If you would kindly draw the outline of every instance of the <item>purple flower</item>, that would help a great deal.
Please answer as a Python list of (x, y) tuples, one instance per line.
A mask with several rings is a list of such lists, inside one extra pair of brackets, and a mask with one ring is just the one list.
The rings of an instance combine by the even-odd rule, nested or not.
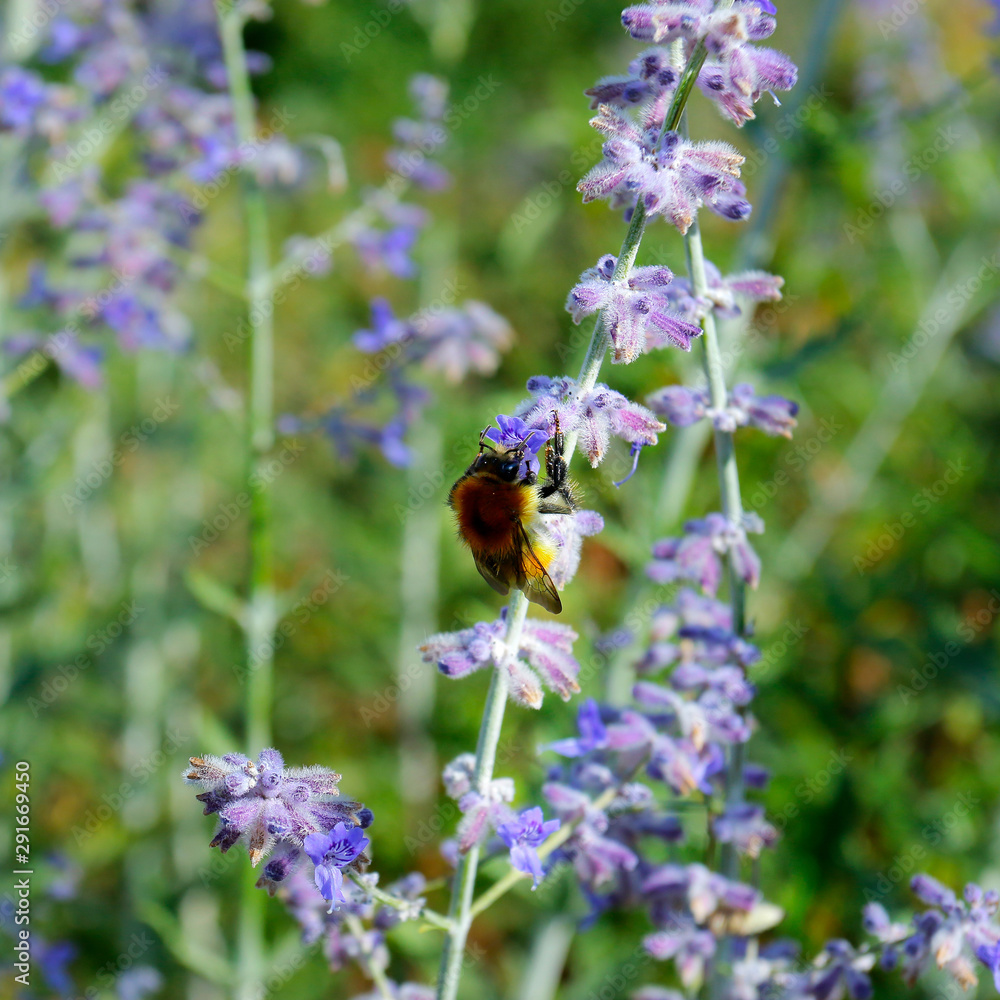
[(645, 105), (645, 115), (648, 120), (662, 122), (679, 78), (679, 72), (671, 63), (669, 48), (653, 47), (639, 54), (630, 64), (626, 75), (604, 77), (584, 93), (591, 98), (591, 109), (595, 110), (603, 104), (623, 108)]
[(989, 945), (981, 945), (976, 948), (976, 957), (987, 966), (994, 978), (995, 989), (1000, 990), (1000, 942)]
[(557, 741), (544, 748), (566, 757), (575, 758), (597, 749), (602, 749), (606, 744), (607, 731), (601, 718), (599, 707), (594, 699), (588, 698), (581, 705), (578, 711), (577, 722), (579, 737)]
[(581, 274), (581, 282), (570, 291), (566, 307), (578, 324), (584, 317), (600, 310), (613, 344), (613, 363), (629, 363), (652, 348), (672, 345), (689, 351), (691, 339), (701, 333), (701, 328), (677, 315), (664, 291), (673, 279), (673, 273), (667, 267), (653, 266), (633, 268), (624, 282), (613, 281), (613, 274), (617, 259), (609, 254), (600, 259), (597, 265)]
[(685, 534), (679, 538), (664, 539), (653, 546), (653, 561), (647, 568), (647, 575), (657, 583), (667, 583), (680, 579), (695, 580), (709, 595), (714, 595), (721, 580), (723, 567), (721, 557), (728, 552), (735, 571), (752, 588), (759, 582), (760, 560), (745, 538), (747, 531), (758, 533), (763, 532), (763, 523), (757, 515), (752, 513), (744, 514), (742, 524), (734, 524), (720, 513), (711, 513), (704, 518), (689, 520), (684, 527)]
[(513, 801), (515, 792), (514, 781), (509, 778), (498, 778), (491, 780), (484, 794), (474, 788), (462, 795), (458, 802), (459, 810), (464, 814), (457, 831), (458, 850), (464, 853), (477, 843), (481, 843), (491, 829), (497, 829), (514, 815), (508, 804)]
[(280, 752), (272, 748), (261, 751), (256, 764), (242, 754), (208, 755), (190, 758), (190, 768), (183, 773), (184, 781), (204, 787), (205, 791), (195, 797), (204, 804), (204, 815), (218, 813), (220, 825), (210, 846), (219, 846), (224, 853), (240, 840), (244, 841), (254, 867), (280, 841), (302, 848), (306, 836), (327, 831), (345, 822), (353, 825), (372, 818), (370, 812), (352, 800), (338, 800), (340, 775), (324, 767), (285, 768)]
[(77, 947), (69, 941), (48, 942), (35, 936), (32, 941), (32, 948), (45, 982), (53, 992), (67, 996), (74, 992), (74, 984), (67, 967), (77, 954)]
[(653, 412), (675, 426), (684, 427), (690, 426), (707, 415), (709, 404), (709, 395), (707, 389), (695, 389), (679, 385), (671, 385), (658, 390), (648, 396), (646, 400)]
[(622, 24), (636, 39), (664, 44), (681, 38), (690, 44), (703, 39), (709, 54), (697, 82), (703, 93), (717, 104), (720, 110), (738, 125), (754, 117), (753, 104), (763, 93), (790, 89), (796, 82), (797, 70), (790, 60), (780, 52), (750, 44), (772, 35), (775, 25), (773, 14), (777, 12), (770, 0), (738, 0), (730, 6), (714, 9), (711, 0), (680, 1), (654, 0), (653, 3), (627, 8), (622, 14)]
[(150, 966), (143, 965), (127, 969), (118, 975), (115, 985), (119, 1000), (142, 1000), (161, 989), (163, 984), (163, 977), (156, 969)]
[(419, 230), (412, 226), (397, 226), (386, 231), (370, 228), (359, 231), (354, 237), (354, 245), (364, 265), (372, 271), (384, 270), (399, 278), (408, 279), (415, 277), (418, 271), (409, 254), (419, 235)]
[(529, 425), (543, 428), (550, 436), (554, 431), (553, 412), (557, 415), (564, 432), (577, 431), (579, 444), (594, 468), (604, 459), (611, 437), (617, 437), (631, 445), (652, 445), (657, 443), (657, 434), (666, 428), (651, 411), (602, 384), (598, 384), (589, 392), (579, 396), (574, 394), (575, 382), (567, 377), (555, 378), (536, 376), (528, 380), (527, 387), (533, 398), (518, 407), (518, 414)]
[(779, 837), (777, 829), (765, 819), (763, 807), (748, 803), (727, 806), (723, 813), (714, 818), (712, 828), (716, 839), (722, 843), (733, 843), (739, 852), (753, 859), (757, 859), (763, 849), (773, 846)]
[(929, 875), (921, 873), (913, 877), (911, 881), (911, 890), (924, 902), (934, 906), (949, 908), (957, 904), (955, 893), (950, 889)]
[(523, 451), (523, 456), (518, 473), (518, 479), (523, 479), (530, 473), (538, 474), (540, 467), (538, 453), (550, 436), (541, 430), (530, 426), (518, 416), (497, 415), (496, 420), (499, 429), (491, 427), (485, 432), (484, 438), (502, 449), (517, 449)]
[(396, 318), (390, 304), (386, 299), (379, 297), (371, 300), (371, 330), (358, 330), (353, 337), (355, 345), (361, 350), (367, 353), (373, 353), (382, 350), (388, 346), (405, 340), (414, 335), (411, 326), (407, 323)]
[(745, 198), (745, 188), (738, 179), (744, 158), (725, 142), (692, 143), (675, 132), (667, 132), (661, 143), (659, 125), (642, 128), (603, 105), (590, 125), (608, 137), (603, 146), (603, 159), (576, 185), (585, 202), (607, 198), (613, 208), (634, 206), (641, 198), (648, 216), (663, 215), (684, 235), (703, 205), (722, 217), (740, 221), (750, 215), (751, 207)]
[[(910, 985), (932, 964), (947, 971), (964, 990), (976, 984), (977, 978), (967, 958), (971, 953), (995, 973), (996, 946), (1000, 940), (1000, 929), (996, 922), (1000, 896), (996, 891), (985, 892), (972, 882), (965, 887), (964, 900), (959, 900), (950, 889), (926, 874), (919, 874), (912, 879), (911, 888), (921, 899), (933, 907), (913, 917), (914, 932), (898, 948), (903, 979)], [(876, 927), (873, 933), (883, 931), (879, 914), (874, 914)]]
[(648, 953), (655, 959), (664, 960), (672, 959), (675, 963), (682, 984), (689, 990), (695, 989), (703, 980), (706, 962), (714, 955), (716, 947), (716, 939), (710, 932), (693, 927), (678, 926), (674, 929), (658, 931), (648, 935), (643, 940), (643, 945)]
[(584, 538), (591, 537), (601, 532), (604, 527), (604, 520), (596, 511), (580, 510), (571, 514), (546, 516), (544, 524), (545, 531), (554, 543), (556, 553), (549, 564), (547, 570), (555, 586), (561, 590), (574, 578), (579, 567), (583, 542)]
[(431, 636), (420, 649), (425, 662), (435, 662), (442, 673), (450, 677), (462, 677), (491, 665), (507, 671), (510, 679), (510, 696), (520, 704), (534, 708), (540, 707), (542, 700), (541, 681), (565, 700), (580, 689), (576, 679), (581, 666), (572, 655), (572, 647), (577, 637), (575, 631), (565, 625), (530, 619), (525, 623), (517, 656), (511, 656), (503, 641), (507, 622), (503, 617), (491, 623), (480, 622), (468, 629)]
[(743, 426), (753, 426), (771, 435), (789, 438), (796, 424), (797, 404), (776, 395), (756, 397), (753, 387), (745, 382), (733, 386), (726, 408), (719, 409), (711, 408), (708, 390), (678, 386), (671, 386), (658, 390), (647, 397), (647, 402), (655, 413), (676, 426), (688, 426), (705, 417), (709, 417), (717, 429), (730, 433)]
[(498, 367), (501, 352), (509, 348), (513, 340), (513, 332), (506, 320), (484, 303), (474, 300), (467, 300), (458, 308), (440, 310), (430, 309), (416, 314), (408, 320), (414, 332), (414, 339), (409, 346), (412, 359), (430, 371), (440, 373), (449, 383), (456, 384), (472, 372), (482, 375), (492, 375)]
[(873, 953), (856, 951), (849, 942), (838, 939), (828, 942), (817, 960), (818, 971), (811, 973), (811, 983), (808, 993), (819, 1000), (831, 1000), (846, 994), (853, 1000), (869, 1000), (873, 994), (873, 988), (868, 973), (874, 965), (876, 957)]
[(0, 76), (0, 123), (4, 128), (24, 132), (28, 131), (34, 121), (37, 111), (46, 104), (48, 97), (46, 84), (37, 74), (17, 66), (9, 66)]
[(499, 826), (497, 831), (499, 836), (510, 849), (510, 864), (517, 870), (533, 877), (533, 889), (537, 887), (544, 875), (541, 863), (536, 848), (561, 826), (559, 818), (545, 821), (541, 807), (531, 807), (510, 821)]
[(354, 864), (368, 846), (369, 840), (358, 825), (348, 828), (344, 823), (339, 823), (327, 833), (313, 833), (304, 838), (303, 848), (315, 866), (315, 884), (323, 898), (330, 901), (330, 911), (337, 909), (339, 903), (346, 902), (342, 889), (343, 885), (342, 869)]

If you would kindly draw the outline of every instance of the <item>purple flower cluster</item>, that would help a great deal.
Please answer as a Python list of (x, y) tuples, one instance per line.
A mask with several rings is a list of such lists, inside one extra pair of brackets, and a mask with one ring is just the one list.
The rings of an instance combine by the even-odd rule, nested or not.
[[(789, 90), (797, 80), (797, 69), (787, 56), (775, 50), (753, 44), (771, 35), (775, 28), (775, 6), (768, 0), (737, 0), (731, 5), (717, 5), (711, 0), (654, 0), (648, 3), (630, 7), (622, 12), (622, 24), (636, 40), (666, 44), (681, 39), (685, 45), (685, 59), (689, 56), (698, 42), (704, 42), (708, 55), (697, 79), (699, 90), (738, 126), (755, 117), (753, 105), (763, 93)], [(664, 62), (668, 59), (666, 49), (649, 52), (661, 52)]]
[(400, 202), (397, 197), (409, 183), (430, 191), (440, 191), (450, 184), (450, 175), (430, 157), (446, 140), (447, 132), (443, 123), (448, 93), (447, 85), (442, 80), (427, 74), (418, 74), (411, 79), (409, 87), (418, 118), (399, 118), (392, 125), (397, 144), (386, 154), (386, 162), (392, 173), (387, 179), (383, 189), (370, 193), (365, 201), (377, 221), (360, 227), (351, 237), (363, 263), (371, 270), (383, 270), (399, 278), (408, 279), (416, 276), (418, 269), (408, 254), (429, 220), (427, 212), (418, 206)]
[(506, 619), (504, 615), (492, 622), (480, 622), (467, 629), (433, 635), (419, 648), (425, 662), (436, 663), (440, 672), (448, 677), (461, 678), (489, 666), (508, 672), (510, 697), (524, 707), (539, 708), (543, 701), (542, 683), (565, 700), (580, 689), (576, 681), (581, 666), (573, 656), (572, 648), (578, 634), (567, 625), (530, 619), (526, 621), (517, 653), (513, 655), (504, 642)]
[(579, 445), (595, 469), (604, 458), (611, 439), (616, 437), (635, 447), (654, 446), (665, 427), (648, 408), (629, 400), (622, 394), (600, 383), (584, 393), (578, 393), (575, 381), (568, 377), (536, 376), (528, 380), (527, 388), (532, 397), (518, 407), (517, 414), (529, 426), (541, 428), (549, 437), (554, 433), (556, 417), (564, 433), (577, 432)]
[[(186, 248), (211, 193), (200, 189), (191, 197), (190, 185), (216, 181), (222, 172), (246, 165), (256, 170), (275, 160), (267, 142), (256, 151), (238, 150), (223, 66), (215, 12), (209, 0), (192, 0), (173, 14), (133, 3), (75, 5), (50, 20), (40, 55), (42, 63), (57, 66), (61, 79), (69, 71), (70, 83), (50, 84), (39, 73), (12, 65), (0, 74), (0, 127), (21, 141), (18, 154), (30, 168), (17, 173), (23, 186), (16, 200), (26, 216), (37, 203), (45, 208), (51, 227), (61, 234), (60, 260), (44, 271), (35, 269), (48, 295), (39, 302), (37, 281), (20, 303), (29, 319), (51, 327), (54, 318), (62, 329), (38, 333), (29, 329), (6, 346), (12, 351), (40, 350), (57, 362), (66, 374), (90, 388), (100, 383), (100, 350), (89, 339), (110, 331), (124, 349), (150, 348), (179, 350), (188, 344), (189, 323), (174, 301), (179, 278), (175, 251)], [(104, 184), (101, 153), (117, 133), (128, 130), (134, 155), (122, 182), (120, 163), (112, 183)]]
[(210, 755), (190, 758), (190, 768), (182, 772), (185, 781), (205, 789), (195, 797), (204, 804), (204, 815), (218, 814), (219, 826), (210, 846), (219, 846), (223, 853), (239, 842), (245, 843), (253, 867), (276, 847), (280, 848), (265, 867), (259, 886), (271, 888), (289, 877), (301, 864), (304, 851), (316, 867), (315, 882), (333, 907), (340, 897), (340, 869), (348, 866), (361, 871), (369, 860), (363, 852), (369, 841), (360, 832), (372, 823), (372, 812), (356, 802), (339, 798), (340, 774), (323, 767), (287, 768), (279, 751), (265, 748), (255, 762), (242, 754)]
[(663, 292), (672, 310), (690, 323), (698, 324), (710, 310), (719, 318), (733, 318), (742, 314), (742, 303), (755, 303), (780, 300), (784, 279), (758, 270), (745, 271), (725, 276), (709, 261), (705, 261), (706, 287), (704, 294), (698, 297), (693, 294), (690, 278), (677, 276)]
[[(426, 881), (421, 874), (414, 872), (385, 888), (384, 893), (393, 899), (393, 906), (376, 900), (371, 893), (378, 887), (378, 873), (368, 873), (358, 876), (358, 883), (343, 881), (337, 907), (332, 909), (327, 898), (300, 867), (279, 883), (270, 883), (267, 887), (285, 906), (301, 928), (303, 942), (307, 946), (319, 941), (331, 970), (338, 971), (351, 962), (373, 965), (383, 971), (388, 967), (389, 957), (385, 942), (386, 932), (401, 922), (418, 919), (424, 910)], [(344, 924), (347, 916), (358, 918), (367, 929), (357, 936)]]
[(968, 989), (978, 982), (970, 960), (976, 959), (989, 969), (996, 985), (1000, 990), (1000, 928), (997, 924), (1000, 895), (995, 890), (985, 891), (972, 882), (966, 885), (963, 899), (957, 898), (954, 892), (929, 875), (919, 874), (911, 880), (911, 890), (930, 908), (913, 916), (912, 929), (890, 922), (885, 910), (876, 902), (865, 907), (865, 928), (883, 945), (882, 966), (889, 969), (898, 967), (906, 983), (911, 986), (931, 966), (947, 971), (963, 989)]
[(561, 826), (559, 819), (545, 821), (542, 809), (536, 806), (517, 813), (510, 807), (515, 795), (514, 781), (509, 778), (492, 779), (484, 793), (478, 790), (473, 785), (475, 756), (465, 752), (448, 764), (443, 771), (444, 786), (448, 795), (457, 801), (463, 816), (458, 828), (454, 849), (461, 853), (467, 852), (472, 846), (483, 843), (494, 831), (509, 852), (510, 863), (514, 869), (532, 877), (536, 888), (546, 873), (536, 849)]
[(633, 208), (641, 198), (647, 216), (663, 215), (682, 233), (686, 233), (700, 208), (704, 206), (720, 216), (736, 221), (749, 217), (751, 207), (745, 198), (745, 188), (739, 179), (743, 157), (726, 143), (717, 141), (694, 143), (674, 132), (668, 132), (661, 138), (659, 125), (643, 127), (603, 105), (590, 125), (607, 137), (603, 147), (603, 159), (577, 184), (585, 202), (607, 198), (612, 208)]
[(572, 289), (567, 300), (567, 308), (578, 325), (584, 317), (600, 311), (613, 344), (612, 360), (616, 363), (630, 363), (640, 355), (656, 348), (671, 345), (690, 351), (691, 339), (701, 334), (701, 327), (677, 315), (666, 289), (675, 277), (668, 267), (650, 266), (632, 268), (626, 281), (618, 282), (612, 280), (617, 258), (609, 254), (601, 258), (596, 265), (583, 273), (579, 284)]
[(747, 540), (747, 532), (760, 533), (765, 529), (757, 513), (744, 513), (740, 523), (734, 523), (720, 513), (711, 513), (702, 518), (689, 520), (684, 526), (684, 533), (681, 537), (663, 539), (652, 547), (653, 560), (647, 568), (647, 575), (656, 583), (666, 583), (682, 580), (697, 582), (702, 589), (714, 595), (723, 576), (724, 557), (728, 556), (736, 573), (748, 586), (757, 587), (760, 575), (760, 559)]
[(653, 411), (675, 426), (686, 427), (708, 416), (717, 429), (730, 433), (743, 426), (755, 427), (770, 435), (790, 438), (797, 423), (798, 404), (777, 395), (758, 397), (752, 386), (746, 383), (739, 383), (732, 388), (726, 408), (718, 409), (712, 407), (707, 389), (696, 389), (678, 385), (665, 387), (647, 397), (647, 401)]
[[(356, 331), (353, 343), (370, 358), (353, 382), (355, 390), (349, 398), (331, 407), (317, 420), (285, 416), (278, 423), (283, 433), (319, 427), (329, 435), (341, 457), (350, 458), (360, 446), (377, 446), (392, 465), (407, 466), (411, 456), (405, 438), (430, 396), (410, 375), (420, 368), (454, 385), (472, 374), (490, 376), (497, 370), (501, 354), (513, 343), (513, 332), (506, 320), (480, 301), (468, 300), (456, 306), (434, 305), (403, 319), (396, 316), (385, 297), (371, 300), (371, 327)], [(409, 254), (430, 217), (424, 209), (398, 200), (408, 182), (436, 192), (450, 181), (446, 172), (428, 157), (448, 138), (442, 121), (446, 108), (447, 88), (443, 81), (422, 73), (411, 80), (410, 91), (418, 112), (418, 119), (398, 119), (393, 126), (398, 145), (391, 150), (386, 160), (393, 171), (382, 187), (366, 196), (365, 203), (375, 221), (353, 228), (351, 238), (363, 263), (372, 270), (382, 270), (404, 280), (417, 276), (417, 266)]]
[(358, 379), (359, 387), (349, 399), (330, 408), (317, 421), (284, 415), (277, 426), (285, 434), (319, 426), (329, 435), (340, 457), (351, 458), (359, 446), (376, 446), (393, 465), (404, 466), (410, 462), (410, 450), (404, 439), (430, 397), (428, 391), (408, 379), (408, 372), (419, 367), (444, 377), (447, 382), (458, 383), (472, 371), (485, 376), (496, 370), (500, 353), (512, 343), (512, 332), (506, 321), (483, 303), (471, 299), (458, 307), (419, 313), (404, 321), (396, 318), (387, 300), (379, 298), (372, 301), (372, 328), (357, 331), (354, 341), (361, 351), (376, 356), (365, 369), (366, 377)]

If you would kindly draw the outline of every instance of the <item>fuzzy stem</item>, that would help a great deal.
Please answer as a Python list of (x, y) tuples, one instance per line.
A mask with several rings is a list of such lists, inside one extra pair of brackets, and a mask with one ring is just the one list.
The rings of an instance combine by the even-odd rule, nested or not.
[[(481, 849), (479, 844), (474, 844), (458, 861), (453, 881), (449, 914), (452, 924), (443, 949), (437, 991), (437, 1000), (455, 1000), (460, 981), (466, 941), (473, 917), (471, 909)], [(476, 791), (485, 798), (489, 792), (508, 694), (509, 677), (505, 669), (494, 666), (478, 739), (473, 781)], [(528, 602), (521, 591), (514, 590), (508, 610), (508, 626), (505, 642), (505, 656), (517, 657), (526, 614)]]
[[(244, 172), (240, 177), (246, 225), (248, 318), (250, 333), (250, 393), (247, 426), (247, 482), (255, 482), (254, 474), (265, 462), (273, 443), (273, 286), (271, 281), (268, 219), (264, 195), (252, 176)], [(251, 489), (249, 590), (244, 634), (247, 659), (245, 703), (245, 739), (251, 755), (270, 744), (270, 720), (273, 686), (273, 634), (276, 621), (273, 579), (273, 553), (270, 503), (266, 489)], [(219, 6), (220, 32), (238, 141), (243, 145), (255, 142), (254, 102), (243, 41), (244, 16), (238, 6), (226, 12)], [(244, 879), (238, 933), (240, 979), (235, 988), (238, 1000), (254, 996), (259, 989), (264, 939), (263, 916), (264, 898), (251, 879)]]
[[(722, 513), (731, 522), (739, 526), (743, 515), (738, 468), (735, 455), (733, 434), (716, 428), (714, 436), (722, 509)], [(702, 320), (703, 364), (708, 381), (711, 404), (714, 409), (724, 410), (728, 401), (725, 373), (714, 315), (710, 309)], [(685, 238), (685, 248), (688, 270), (694, 297), (706, 297), (708, 285), (699, 225), (696, 217)], [(734, 633), (742, 634), (745, 626), (745, 584), (733, 567), (731, 557), (728, 561)]]

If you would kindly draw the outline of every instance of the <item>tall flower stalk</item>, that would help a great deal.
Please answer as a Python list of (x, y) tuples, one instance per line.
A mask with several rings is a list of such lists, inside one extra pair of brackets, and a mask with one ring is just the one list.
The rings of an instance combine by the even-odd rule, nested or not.
[[(273, 300), (267, 207), (264, 194), (253, 175), (243, 170), (240, 179), (246, 229), (249, 341), (249, 400), (246, 418), (246, 480), (252, 484), (261, 473), (274, 443), (274, 393)], [(273, 533), (270, 496), (266, 489), (251, 489), (248, 590), (243, 616), (244, 645), (246, 657), (245, 738), (248, 750), (271, 745), (274, 631), (277, 623), (273, 570)], [(243, 37), (246, 21), (241, 5), (217, 4), (220, 32), (238, 142), (247, 148), (255, 139), (255, 110)], [(240, 980), (236, 993), (238, 1000), (247, 1000), (256, 993), (261, 975), (264, 899), (247, 880), (242, 887), (237, 945)]]
[[(459, 987), (465, 945), (473, 917), (472, 910), (476, 877), (481, 848), (476, 844), (460, 858), (454, 876), (449, 914), (454, 922), (443, 951), (437, 991), (438, 1000), (455, 1000)], [(506, 670), (494, 669), (484, 707), (475, 760), (474, 785), (479, 794), (486, 797), (491, 782), (508, 694)], [(578, 377), (574, 383), (571, 402), (583, 400), (593, 391), (612, 341), (603, 310), (598, 314)], [(617, 283), (627, 282), (640, 247), (646, 224), (645, 213), (641, 201), (633, 213), (610, 280)], [(693, 52), (685, 68), (664, 121), (663, 134), (677, 127), (705, 56), (705, 48), (701, 44)], [(505, 656), (517, 658), (528, 609), (528, 600), (516, 589), (508, 607), (508, 624), (504, 640)], [(563, 458), (569, 465), (576, 449), (580, 432), (577, 426), (571, 424), (566, 436)]]

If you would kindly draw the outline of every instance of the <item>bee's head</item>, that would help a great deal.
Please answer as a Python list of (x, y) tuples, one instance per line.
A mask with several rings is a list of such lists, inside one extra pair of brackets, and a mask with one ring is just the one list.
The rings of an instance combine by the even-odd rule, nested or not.
[(499, 449), (486, 439), (484, 443), (484, 450), (478, 455), (474, 465), (475, 469), (488, 472), (507, 482), (513, 483), (518, 480), (524, 457), (524, 448)]

